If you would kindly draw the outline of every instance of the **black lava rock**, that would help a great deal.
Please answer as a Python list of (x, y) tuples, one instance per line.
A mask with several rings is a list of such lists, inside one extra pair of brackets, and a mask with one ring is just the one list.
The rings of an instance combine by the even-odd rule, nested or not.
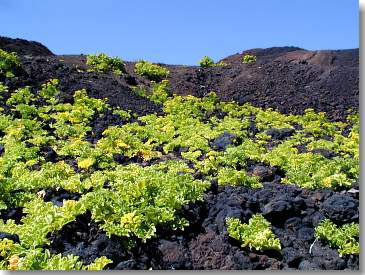
[(267, 130), (266, 129), (266, 134), (271, 136), (273, 139), (282, 140), (292, 135), (295, 131), (294, 129), (290, 128), (285, 128), (279, 129), (275, 128), (271, 128)]
[(124, 261), (123, 261), (118, 264), (115, 268), (115, 270), (134, 270), (138, 269), (139, 270), (143, 270), (147, 269), (147, 266), (145, 264), (137, 262), (136, 260), (132, 259)]
[(19, 224), (23, 216), (25, 216), (25, 214), (23, 212), (23, 207), (14, 207), (4, 210), (0, 211), (0, 219), (1, 219), (5, 221), (10, 219), (14, 220), (15, 224)]
[(269, 182), (273, 180), (274, 180), (275, 176), (273, 169), (272, 169), (269, 167), (262, 165), (257, 165), (253, 168), (252, 175), (262, 178), (260, 179), (263, 181)]
[(314, 149), (310, 152), (314, 153), (319, 154), (325, 157), (325, 158), (329, 158), (330, 159), (336, 156), (337, 155), (333, 152), (329, 150), (321, 148), (316, 148), (318, 149)]
[(211, 143), (212, 148), (219, 150), (223, 150), (226, 149), (227, 146), (233, 143), (233, 142), (236, 137), (236, 135), (231, 134), (227, 132), (224, 132), (223, 134), (218, 137), (212, 142)]
[(357, 222), (359, 218), (359, 211), (358, 209), (359, 205), (359, 201), (348, 195), (344, 194), (335, 194), (323, 202), (322, 209), (325, 215), (334, 222), (339, 225), (352, 222)]
[(20, 243), (19, 236), (17, 234), (13, 234), (4, 232), (0, 232), (0, 239), (6, 239), (4, 238), (11, 240), (16, 243)]
[(290, 197), (285, 196), (274, 199), (264, 206), (262, 210), (262, 214), (270, 221), (274, 224), (277, 225), (281, 225), (290, 217), (291, 217), (295, 216), (298, 212), (299, 208), (296, 204), (296, 200)]
[(177, 242), (174, 242), (166, 240), (160, 240), (159, 245), (158, 247), (161, 254), (162, 254), (162, 258), (164, 269), (190, 269), (192, 264), (191, 263), (188, 259), (187, 255), (188, 253), (185, 247)]

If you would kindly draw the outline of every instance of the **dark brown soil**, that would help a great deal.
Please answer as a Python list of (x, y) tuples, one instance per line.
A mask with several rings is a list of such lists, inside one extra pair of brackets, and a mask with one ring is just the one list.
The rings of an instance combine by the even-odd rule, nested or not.
[[(265, 183), (262, 189), (250, 189), (243, 187), (219, 187), (213, 182), (202, 203), (190, 204), (178, 213), (189, 220), (190, 226), (183, 231), (171, 231), (165, 228), (159, 228), (157, 237), (145, 243), (140, 243), (132, 250), (126, 249), (124, 239), (113, 236), (109, 238), (90, 217), (88, 213), (49, 236), (51, 253), (78, 254), (83, 262), (88, 263), (103, 255), (112, 259), (109, 269), (290, 269), (310, 270), (331, 269), (359, 269), (359, 256), (339, 257), (337, 250), (319, 241), (315, 242), (310, 253), (309, 248), (314, 243), (313, 231), (319, 221), (326, 217), (340, 224), (359, 220), (359, 194), (357, 185), (350, 191), (334, 192), (330, 190), (311, 191), (292, 186), (279, 184), (282, 172), (275, 168), (252, 162), (248, 168), (248, 172), (258, 174)], [(255, 49), (230, 56), (224, 59), (229, 65), (225, 67), (203, 68), (192, 66), (165, 65), (170, 69), (169, 81), (173, 92), (182, 95), (204, 96), (212, 90), (223, 100), (234, 100), (241, 103), (249, 102), (257, 106), (277, 108), (281, 112), (299, 114), (307, 108), (323, 111), (333, 120), (344, 120), (349, 109), (358, 110), (359, 102), (359, 72), (358, 49), (337, 51), (308, 51), (292, 47)], [(66, 102), (71, 101), (74, 90), (86, 88), (92, 97), (109, 99), (110, 104), (126, 110), (131, 110), (139, 115), (162, 112), (161, 107), (134, 93), (131, 87), (137, 85), (150, 85), (149, 81), (134, 74), (134, 62), (126, 62), (126, 74), (117, 77), (112, 73), (102, 73), (86, 72), (86, 56), (56, 56), (39, 43), (0, 37), (0, 48), (20, 54), (24, 71), (16, 77), (5, 81), (11, 90), (26, 85), (38, 87), (48, 79), (55, 78), (60, 79), (61, 99)], [(224, 220), (227, 216), (240, 218), (245, 223), (254, 213), (261, 213), (272, 223), (274, 232), (283, 244), (281, 252), (270, 251), (263, 253), (241, 249), (239, 244), (228, 236)], [(93, 122), (93, 134), (87, 138), (93, 142), (100, 138), (102, 131), (110, 125), (121, 125), (126, 122), (106, 111), (102, 118)], [(45, 199), (61, 206), (63, 198), (78, 199), (79, 194), (71, 194), (63, 190), (48, 189)], [(23, 215), (21, 207), (0, 212), (1, 220), (14, 219), (18, 222)], [(212, 142), (211, 146), (221, 151), (234, 138), (227, 134)], [(270, 134), (274, 142), (292, 134), (292, 130), (274, 131)], [(256, 54), (257, 63), (249, 65), (240, 63), (244, 53)], [(122, 164), (139, 161), (115, 155), (115, 159)], [(43, 149), (45, 156), (51, 160), (58, 157), (48, 148)], [(321, 152), (327, 157), (332, 157), (331, 152)], [(8, 233), (0, 232), (0, 238), (6, 237)], [(251, 124), (250, 131), (255, 133), (255, 125)], [(11, 239), (18, 240), (16, 235), (11, 235)], [(178, 153), (169, 157), (180, 157)]]
[[(270, 48), (268, 49), (258, 49), (247, 51), (243, 54), (238, 54), (222, 59), (230, 66), (209, 68), (173, 66), (169, 67), (171, 74), (169, 78), (173, 91), (179, 94), (192, 94), (201, 97), (214, 90), (222, 100), (228, 101), (233, 100), (240, 103), (249, 102), (256, 106), (277, 108), (280, 112), (287, 113), (301, 114), (307, 108), (312, 108), (317, 111), (325, 111), (331, 120), (342, 120), (346, 115), (349, 108), (358, 110), (359, 84), (359, 49), (338, 51), (314, 51), (296, 50), (292, 48)], [(257, 62), (253, 64), (241, 64), (242, 56), (247, 52), (257, 55)]]

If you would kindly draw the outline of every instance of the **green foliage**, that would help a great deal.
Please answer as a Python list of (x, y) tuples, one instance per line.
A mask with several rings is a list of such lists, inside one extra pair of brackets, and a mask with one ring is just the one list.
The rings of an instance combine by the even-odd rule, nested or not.
[(237, 240), (242, 243), (241, 247), (246, 248), (247, 246), (250, 250), (254, 248), (254, 249), (262, 251), (267, 250), (276, 250), (281, 251), (281, 246), (280, 241), (274, 234), (271, 229), (271, 225), (262, 215), (256, 214), (249, 220), (248, 224), (242, 224), (239, 219), (230, 217), (226, 219), (226, 223), (229, 236)]
[(359, 240), (358, 241), (359, 235), (359, 224), (354, 223), (342, 225), (344, 226), (339, 227), (329, 220), (330, 219), (325, 219), (316, 227), (315, 234), (316, 238), (321, 239), (329, 243), (331, 247), (338, 248), (338, 252), (341, 257), (348, 254), (354, 254), (358, 255), (360, 251)]
[(60, 254), (52, 255), (48, 249), (43, 250), (39, 248), (26, 249), (20, 245), (12, 241), (5, 238), (5, 239), (0, 240), (0, 269), (3, 270), (100, 270), (106, 267), (106, 265), (112, 262), (104, 256), (97, 258), (90, 265), (85, 265), (80, 261), (78, 256), (71, 255), (63, 256)]
[(205, 56), (199, 61), (199, 65), (202, 67), (211, 67), (215, 65), (213, 64), (215, 64), (213, 59), (207, 56)]
[(20, 69), (21, 65), (20, 61), (16, 54), (17, 53), (12, 52), (10, 53), (0, 49), (0, 75), (5, 75), (5, 77), (9, 78), (14, 77), (18, 70)]
[(105, 221), (101, 226), (110, 235), (127, 236), (125, 237), (135, 236), (143, 240), (149, 239), (155, 235), (157, 224), (168, 224), (175, 228), (180, 228), (186, 224), (186, 221), (182, 220), (175, 216), (175, 211), (187, 203), (202, 199), (203, 191), (207, 189), (209, 184), (193, 178), (191, 171), (184, 162), (170, 161), (143, 168), (139, 165), (133, 164), (123, 167), (119, 167), (115, 170), (107, 173), (108, 182), (111, 186), (111, 190), (101, 189), (89, 193), (84, 196), (82, 200), (87, 209), (91, 211), (93, 218), (97, 221)]
[(87, 60), (86, 64), (92, 69), (90, 69), (91, 71), (102, 72), (112, 71), (116, 74), (119, 75), (123, 73), (124, 71), (124, 63), (120, 58), (116, 57), (112, 58), (103, 53), (101, 53), (97, 55), (87, 55)]
[(220, 67), (225, 67), (229, 65), (224, 61), (223, 60), (219, 61), (219, 62), (215, 64), (215, 66)]
[(162, 82), (160, 83), (156, 83), (152, 82), (152, 93), (149, 99), (158, 104), (162, 104), (168, 100), (168, 99), (171, 95), (170, 91), (168, 89), (169, 80), (162, 80)]
[[(137, 239), (145, 240), (154, 237), (159, 226), (183, 229), (188, 223), (178, 214), (184, 205), (201, 199), (211, 180), (217, 181), (221, 185), (242, 185), (252, 188), (261, 188), (261, 178), (247, 174), (248, 164), (253, 161), (280, 168), (286, 175), (282, 182), (312, 189), (321, 188), (346, 189), (359, 178), (359, 114), (352, 113), (345, 122), (331, 122), (327, 120), (325, 114), (307, 110), (304, 115), (284, 115), (273, 109), (261, 109), (248, 104), (239, 105), (233, 102), (220, 102), (213, 91), (203, 98), (173, 95), (169, 89), (167, 80), (151, 83), (151, 88), (139, 87), (142, 94), (163, 107), (163, 113), (140, 116), (109, 105), (106, 99), (90, 98), (85, 90), (75, 91), (72, 103), (62, 103), (57, 99), (60, 93), (57, 80), (51, 80), (38, 87), (23, 87), (13, 91), (0, 83), (0, 100), (6, 107), (6, 112), (0, 108), (0, 143), (5, 149), (0, 156), (0, 209), (23, 206), (25, 215), (19, 224), (11, 219), (6, 221), (0, 220), (0, 232), (17, 233), (20, 238), (20, 244), (0, 240), (0, 269), (83, 269), (90, 270), (106, 268), (110, 260), (102, 257), (86, 267), (76, 256), (52, 255), (47, 249), (48, 235), (59, 230), (87, 211), (92, 212), (92, 218), (110, 235), (123, 236), (129, 245), (137, 244)], [(278, 249), (280, 244), (270, 233), (269, 225), (262, 218), (254, 216), (246, 226), (231, 219), (231, 232), (247, 246), (257, 249)], [(103, 116), (106, 110), (122, 118), (122, 125), (109, 126), (98, 141), (92, 142), (87, 138), (93, 134), (93, 122)], [(49, 202), (44, 202), (43, 197), (47, 188), (62, 189), (80, 195), (79, 201), (65, 200), (60, 208)], [(266, 131), (271, 128), (291, 128), (296, 129), (292, 136), (280, 141), (272, 140)], [(234, 134), (233, 142), (224, 149), (214, 149), (212, 143), (224, 133)], [(314, 150), (322, 148), (332, 151), (336, 156), (329, 160)], [(356, 250), (355, 244), (342, 244), (341, 254)], [(129, 164), (116, 162), (115, 154), (121, 155)], [(48, 157), (45, 148), (52, 148), (57, 157)], [(254, 134), (248, 130), (253, 122), (259, 131)], [(297, 146), (306, 146), (307, 152), (299, 153)], [(195, 179), (193, 175), (198, 172), (205, 181)], [(265, 234), (256, 236), (256, 228), (261, 228)], [(343, 129), (350, 129), (349, 136), (342, 135)]]
[(238, 171), (234, 169), (230, 168), (221, 168), (218, 173), (218, 183), (221, 185), (241, 185), (253, 188), (258, 188), (262, 187), (262, 185), (258, 180), (257, 178), (252, 176), (248, 176), (245, 171)]
[(257, 59), (256, 56), (248, 54), (247, 54), (243, 56), (242, 63), (246, 64), (250, 64), (255, 63)]
[(165, 78), (169, 75), (169, 70), (161, 66), (152, 63), (147, 61), (141, 60), (142, 61), (138, 61), (135, 65), (135, 73), (141, 76), (145, 77), (150, 80), (158, 82)]

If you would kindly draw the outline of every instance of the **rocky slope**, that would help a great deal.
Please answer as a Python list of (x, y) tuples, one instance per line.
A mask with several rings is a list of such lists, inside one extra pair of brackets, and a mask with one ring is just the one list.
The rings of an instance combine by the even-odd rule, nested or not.
[[(307, 270), (330, 269), (359, 269), (359, 256), (339, 257), (337, 250), (319, 241), (314, 243), (314, 229), (322, 218), (329, 218), (339, 224), (359, 221), (359, 185), (355, 183), (351, 190), (336, 192), (327, 189), (312, 191), (289, 185), (280, 185), (281, 171), (253, 162), (251, 169), (259, 169), (264, 183), (262, 189), (250, 189), (243, 187), (218, 186), (214, 182), (205, 196), (203, 202), (187, 206), (180, 213), (191, 222), (189, 228), (178, 232), (159, 229), (157, 238), (141, 244), (132, 251), (126, 251), (114, 238), (108, 238), (87, 213), (49, 237), (51, 241), (50, 252), (79, 255), (84, 262), (89, 263), (97, 257), (104, 255), (115, 261), (109, 268), (122, 269), (145, 269), (151, 267), (155, 269), (300, 269)], [(254, 49), (233, 55), (223, 59), (229, 66), (223, 67), (202, 68), (197, 66), (164, 65), (171, 71), (168, 79), (173, 92), (180, 95), (191, 95), (202, 97), (214, 90), (223, 101), (249, 102), (258, 107), (275, 108), (284, 113), (301, 114), (307, 108), (325, 112), (331, 120), (344, 120), (350, 109), (359, 110), (359, 49), (331, 51), (308, 51), (293, 47), (279, 47), (281, 48)], [(18, 52), (22, 60), (23, 72), (15, 78), (2, 80), (11, 90), (27, 85), (38, 87), (47, 80), (54, 78), (60, 79), (61, 99), (65, 102), (71, 102), (74, 90), (85, 88), (91, 97), (108, 98), (111, 105), (131, 110), (139, 115), (162, 112), (161, 107), (132, 91), (132, 87), (138, 85), (150, 85), (150, 82), (134, 73), (134, 62), (126, 62), (126, 73), (120, 77), (110, 73), (87, 72), (86, 56), (55, 55), (40, 43), (0, 37), (0, 49)], [(273, 224), (273, 230), (284, 246), (281, 252), (256, 253), (242, 250), (236, 242), (229, 238), (224, 223), (225, 217), (232, 216), (247, 222), (253, 213), (261, 213)], [(101, 120), (94, 122), (94, 129), (100, 133), (109, 125), (119, 124), (110, 113)], [(58, 202), (73, 195), (49, 190), (48, 201)], [(22, 214), (16, 209), (0, 213), (1, 219), (20, 219)], [(248, 65), (241, 63), (242, 56), (247, 53), (257, 55), (257, 63)]]

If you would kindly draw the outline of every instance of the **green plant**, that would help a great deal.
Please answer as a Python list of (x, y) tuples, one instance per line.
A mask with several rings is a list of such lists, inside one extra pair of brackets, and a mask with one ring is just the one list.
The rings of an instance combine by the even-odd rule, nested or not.
[(271, 225), (262, 215), (256, 214), (249, 220), (248, 224), (242, 224), (239, 219), (230, 217), (226, 219), (226, 223), (229, 236), (237, 240), (242, 243), (243, 248), (247, 247), (250, 249), (254, 248), (254, 249), (263, 251), (264, 250), (276, 250), (280, 251), (281, 247), (280, 240), (277, 238), (275, 236), (271, 229)]
[(213, 59), (207, 56), (205, 56), (199, 61), (199, 65), (202, 67), (211, 67), (215, 65), (213, 64), (215, 64)]
[(224, 61), (222, 60), (215, 64), (215, 66), (221, 67), (225, 67), (229, 65)]
[(226, 168), (224, 167), (220, 169), (219, 169), (217, 178), (220, 185), (241, 185), (253, 188), (258, 188), (262, 187), (262, 185), (258, 180), (257, 178), (252, 176), (248, 176), (245, 171), (238, 171), (234, 169), (230, 168)]
[(91, 211), (93, 218), (97, 221), (102, 221), (101, 228), (105, 229), (109, 235), (113, 234), (126, 237), (135, 236), (145, 241), (155, 235), (157, 224), (166, 224), (176, 228), (181, 228), (186, 225), (186, 221), (176, 216), (175, 213), (180, 207), (190, 202), (202, 199), (203, 191), (207, 189), (209, 184), (193, 178), (191, 171), (185, 163), (177, 161), (169, 161), (143, 168), (139, 165), (133, 164), (123, 167), (118, 167), (115, 171), (111, 171), (106, 174), (112, 190), (100, 189), (87, 193), (81, 200), (84, 206)]
[(116, 74), (119, 75), (123, 73), (124, 71), (124, 63), (120, 58), (116, 57), (112, 58), (103, 53), (101, 53), (97, 55), (87, 55), (87, 60), (86, 64), (91, 67), (90, 71), (103, 72), (112, 71)]
[(341, 257), (348, 254), (359, 254), (360, 250), (359, 241), (358, 242), (359, 234), (359, 224), (354, 223), (342, 225), (344, 226), (339, 227), (329, 220), (330, 219), (325, 219), (317, 226), (315, 230), (315, 234), (316, 238), (321, 239), (329, 243), (331, 247), (335, 247), (338, 248), (338, 252)]
[(4, 75), (9, 78), (14, 77), (18, 70), (20, 69), (21, 65), (20, 61), (16, 54), (17, 53), (12, 52), (10, 53), (0, 49), (0, 75)]
[(152, 82), (152, 93), (149, 97), (149, 99), (158, 104), (162, 104), (168, 100), (168, 99), (171, 95), (171, 93), (168, 88), (169, 81), (167, 80), (162, 80), (161, 83), (158, 83)]
[(243, 56), (242, 63), (246, 64), (250, 64), (255, 63), (257, 59), (256, 56), (248, 54), (246, 54)]
[(161, 66), (152, 63), (147, 61), (141, 60), (142, 61), (138, 61), (135, 65), (135, 73), (141, 76), (145, 77), (150, 80), (158, 82), (165, 78), (169, 75), (169, 70)]

